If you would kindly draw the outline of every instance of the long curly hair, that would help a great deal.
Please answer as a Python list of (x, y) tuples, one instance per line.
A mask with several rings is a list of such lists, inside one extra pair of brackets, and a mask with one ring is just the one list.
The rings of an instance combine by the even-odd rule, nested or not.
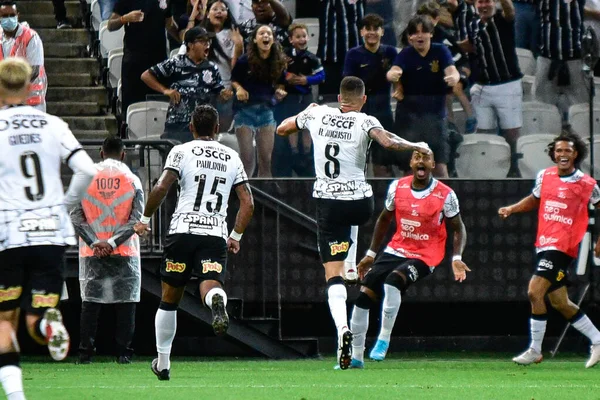
[[(221, 0), (210, 0), (207, 5), (206, 16), (202, 23), (200, 25), (204, 27), (208, 32), (215, 32), (215, 29), (208, 17), (208, 14), (214, 4), (219, 3), (224, 4), (227, 11), (227, 19), (224, 21), (222, 29), (236, 29), (237, 25), (235, 20), (231, 14), (227, 1)], [(209, 50), (209, 59), (212, 61), (218, 62), (217, 55), (222, 57), (231, 61), (231, 58), (228, 54), (227, 55), (217, 39), (213, 39), (211, 46)]]
[(248, 46), (247, 52), (250, 71), (253, 77), (258, 80), (265, 83), (274, 84), (278, 81), (282, 73), (287, 68), (287, 63), (285, 55), (280, 44), (274, 37), (274, 42), (270, 50), (269, 56), (265, 59), (261, 59), (258, 45), (254, 41), (260, 28), (265, 26), (272, 30), (272, 28), (268, 25), (257, 25), (252, 32)]
[(552, 142), (548, 144), (547, 148), (549, 156), (554, 163), (556, 163), (556, 161), (554, 153), (557, 142), (563, 141), (572, 143), (578, 155), (574, 161), (575, 166), (579, 167), (581, 162), (587, 157), (588, 152), (588, 148), (586, 142), (577, 134), (565, 129), (561, 133), (560, 135), (554, 138)]

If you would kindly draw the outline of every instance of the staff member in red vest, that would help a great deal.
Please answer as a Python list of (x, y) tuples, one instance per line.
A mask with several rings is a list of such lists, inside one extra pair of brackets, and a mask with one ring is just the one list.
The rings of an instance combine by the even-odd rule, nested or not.
[(10, 57), (21, 57), (27, 60), (31, 66), (33, 71), (31, 79), (30, 95), (25, 103), (44, 112), (46, 111), (46, 103), (45, 99), (47, 88), (47, 79), (44, 67), (44, 54), (42, 42), (38, 34), (25, 23), (19, 23), (17, 7), (15, 1), (0, 1), (0, 39), (1, 45), (0, 60)]
[(99, 171), (92, 181), (79, 206), (72, 210), (71, 215), (73, 224), (79, 237), (79, 277), (82, 301), (80, 353), (80, 363), (90, 363), (95, 350), (94, 345), (101, 304), (115, 304), (116, 318), (116, 340), (118, 348), (118, 363), (129, 363), (133, 352), (130, 347), (135, 327), (135, 313), (136, 303), (140, 301), (141, 275), (139, 238), (133, 229), (134, 224), (141, 217), (144, 205), (143, 190), (140, 180), (122, 161), (125, 155), (122, 139), (109, 137), (104, 141), (101, 152), (103, 161), (97, 164)]
[[(359, 295), (356, 300), (351, 319), (351, 330), (354, 336), (353, 353), (350, 368), (364, 368), (363, 354), (369, 318), (369, 309), (383, 296), (381, 327), (377, 342), (370, 353), (370, 358), (379, 361), (385, 359), (392, 331), (401, 303), (401, 297), (410, 285), (433, 273), (436, 267), (444, 260), (447, 235), (446, 219), (454, 231), (452, 269), (456, 280), (462, 283), (466, 278), (466, 272), (470, 270), (462, 260), (462, 255), (467, 239), (466, 229), (461, 218), (458, 200), (453, 190), (432, 176), (435, 165), (433, 155), (413, 152), (410, 162), (413, 175), (393, 181), (389, 188), (384, 209), (377, 220), (369, 250), (357, 267), (362, 283)], [(375, 261), (376, 251), (380, 249), (394, 216), (396, 220), (396, 232), (382, 254)]]
[[(548, 154), (557, 165), (539, 172), (532, 193), (517, 203), (509, 206), (500, 208), (498, 212), (501, 218), (506, 218), (515, 213), (527, 212), (538, 208), (538, 228), (535, 246), (537, 254), (536, 269), (529, 283), (528, 293), (532, 311), (530, 322), (531, 343), (528, 350), (512, 359), (518, 364), (525, 365), (541, 362), (543, 358), (541, 350), (547, 322), (547, 310), (544, 297), (548, 296), (551, 306), (563, 315), (573, 327), (589, 338), (591, 342), (591, 355), (585, 367), (589, 368), (600, 362), (600, 332), (586, 315), (568, 298), (567, 285), (567, 271), (579, 254), (579, 245), (585, 235), (588, 225), (588, 203), (593, 204), (597, 209), (600, 205), (600, 189), (594, 179), (578, 169), (579, 163), (587, 157), (587, 145), (578, 135), (564, 132), (548, 145)], [(594, 250), (596, 256), (600, 256), (600, 239)]]

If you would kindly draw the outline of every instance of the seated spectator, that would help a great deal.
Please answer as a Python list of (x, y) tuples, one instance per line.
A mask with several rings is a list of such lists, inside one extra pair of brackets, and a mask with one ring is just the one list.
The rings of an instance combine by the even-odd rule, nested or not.
[(187, 31), (184, 38), (188, 50), (185, 55), (178, 55), (154, 66), (144, 72), (141, 78), (150, 88), (169, 97), (171, 101), (168, 110), (164, 133), (161, 138), (177, 140), (184, 143), (193, 139), (189, 126), (189, 121), (196, 106), (214, 102), (218, 93), (221, 101), (227, 101), (233, 94), (231, 90), (224, 88), (217, 66), (206, 59), (213, 34), (200, 27), (196, 27)]
[[(409, 141), (423, 141), (427, 143), (434, 153), (436, 161), (434, 176), (444, 178), (448, 177), (447, 167), (450, 153), (446, 123), (446, 96), (453, 86), (457, 84), (460, 78), (449, 50), (445, 45), (431, 42), (434, 29), (433, 24), (428, 17), (417, 15), (410, 20), (407, 29), (411, 45), (403, 49), (396, 58), (392, 67), (386, 77), (392, 82), (401, 82), (403, 89), (403, 94), (395, 92), (394, 97), (398, 99), (395, 121), (395, 133)], [(409, 158), (402, 157), (397, 160), (398, 165), (405, 171), (409, 170)]]
[[(65, 29), (73, 27), (67, 17), (67, 13), (65, 5), (65, 0), (52, 0), (55, 18), (57, 25), (57, 29)], [(99, 4), (101, 9), (102, 20), (107, 20), (110, 16), (111, 11), (112, 13), (112, 8), (108, 10), (106, 14), (102, 12), (102, 2), (108, 0), (100, 0)]]
[[(201, 24), (207, 31), (215, 34), (215, 39), (212, 43), (208, 55), (208, 59), (216, 64), (219, 70), (225, 89), (231, 89), (231, 71), (237, 60), (242, 54), (244, 49), (243, 40), (230, 13), (226, 2), (222, 0), (210, 0), (207, 6), (207, 16)], [(233, 113), (232, 109), (233, 99), (231, 99), (226, 102), (213, 104), (219, 112), (220, 126), (223, 131), (227, 131), (231, 126), (233, 119)], [(185, 45), (182, 45), (178, 54), (185, 54), (187, 50)]]
[[(386, 74), (389, 70), (398, 53), (395, 47), (387, 45), (381, 43), (384, 33), (383, 25), (384, 21), (380, 15), (368, 14), (362, 20), (360, 34), (364, 41), (364, 45), (358, 46), (349, 50), (345, 57), (343, 76), (356, 76), (363, 80), (367, 97), (366, 102), (362, 108), (363, 112), (378, 119), (386, 130), (392, 131), (394, 123), (391, 105), (391, 84), (386, 78)], [(394, 156), (375, 141), (371, 145), (371, 160), (373, 164), (373, 172), (376, 177), (391, 177), (393, 173), (391, 166), (394, 162), (387, 156)]]
[(258, 155), (258, 177), (271, 177), (271, 160), (274, 143), (274, 137), (276, 124), (273, 113), (272, 106), (283, 99), (288, 94), (284, 89), (285, 81), (284, 74), (286, 66), (286, 59), (279, 43), (275, 41), (272, 28), (267, 25), (259, 25), (253, 32), (247, 54), (242, 55), (238, 60), (232, 71), (232, 86), (236, 93), (233, 107), (234, 111), (234, 125), (240, 149), (240, 155), (248, 175), (252, 177), (255, 167), (255, 151), (253, 142), (255, 136)]
[(272, 29), (275, 40), (282, 46), (289, 47), (288, 35), (287, 30), (292, 20), (291, 16), (283, 4), (278, 0), (252, 0), (252, 10), (255, 17), (240, 23), (240, 31), (245, 40), (246, 48), (252, 44), (253, 34), (258, 25), (269, 25)]
[(471, 40), (478, 65), (475, 83), (471, 89), (472, 100), (479, 123), (478, 133), (497, 133), (498, 122), (502, 133), (511, 149), (511, 169), (508, 176), (519, 177), (516, 149), (516, 145), (522, 124), (522, 106), (523, 98), (522, 77), (516, 52), (515, 17), (515, 9), (511, 0), (500, 0), (501, 12), (497, 11), (496, 0), (476, 0), (476, 6), (480, 16), (479, 20), (473, 22), (473, 26), (470, 30), (472, 34)]
[[(292, 47), (284, 49), (287, 57), (286, 90), (288, 94), (276, 108), (276, 119), (278, 124), (288, 117), (299, 113), (308, 107), (308, 105), (314, 102), (311, 86), (321, 83), (325, 78), (325, 74), (319, 58), (308, 50), (308, 29), (306, 25), (300, 24), (292, 24), (289, 29), (289, 39)], [(275, 136), (274, 175), (280, 177), (292, 177), (292, 169), (299, 177), (315, 177), (314, 164), (312, 157), (312, 141), (308, 130), (303, 130), (287, 137)]]

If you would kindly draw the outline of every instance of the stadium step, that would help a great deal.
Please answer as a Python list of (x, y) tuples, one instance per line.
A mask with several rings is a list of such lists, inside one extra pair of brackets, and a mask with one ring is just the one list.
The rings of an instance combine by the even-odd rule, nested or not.
[[(52, 2), (48, 0), (44, 1), (36, 0), (20, 0), (18, 3), (18, 10), (20, 14), (20, 19), (26, 21), (33, 15), (39, 15), (46, 14), (53, 17), (54, 13)], [(81, 9), (80, 2), (76, 0), (72, 0), (70, 1), (65, 1), (65, 5), (67, 12), (67, 16), (70, 17), (81, 15)], [(32, 24), (32, 28), (36, 29), (36, 27)]]
[(312, 337), (307, 337), (295, 338), (289, 337), (291, 338), (284, 338), (283, 341), (285, 344), (293, 348), (302, 353), (312, 357), (316, 357), (320, 354), (319, 351), (319, 339)]
[(50, 43), (88, 43), (89, 39), (89, 32), (85, 29), (69, 29), (43, 28), (37, 30), (35, 26), (31, 26), (39, 35), (43, 42), (45, 46)]
[(108, 101), (107, 90), (103, 87), (50, 87), (47, 92), (46, 99), (48, 102), (53, 101), (68, 101), (91, 102), (95, 102), (100, 105), (107, 105)]
[(97, 60), (92, 58), (64, 58), (47, 58), (45, 61), (45, 65), (47, 73), (89, 73), (93, 76), (99, 76), (100, 72), (99, 64)]
[(48, 75), (48, 81), (50, 87), (72, 87), (74, 86), (79, 87), (92, 86), (96, 86), (96, 79), (89, 73), (53, 73)]
[(84, 58), (89, 56), (86, 44), (74, 43), (50, 43), (44, 45), (45, 58)]
[(273, 337), (279, 337), (279, 330), (280, 320), (275, 318), (253, 317), (251, 318), (243, 318), (243, 321), (253, 328), (258, 330), (267, 335)]
[[(35, 14), (30, 14), (25, 21), (32, 27), (37, 27), (38, 29), (47, 28), (56, 28), (57, 24), (53, 12), (46, 14), (41, 14), (39, 10), (34, 10)], [(81, 26), (82, 24), (81, 18), (72, 14), (68, 14), (69, 22), (74, 26)], [(24, 3), (23, 1), (20, 1), (18, 6), (20, 11), (20, 5)]]
[(112, 115), (104, 115), (102, 116), (85, 116), (81, 117), (77, 116), (64, 116), (62, 119), (69, 124), (69, 127), (74, 131), (108, 131), (115, 134), (117, 130), (117, 123), (116, 118)]
[(107, 130), (78, 130), (72, 129), (72, 131), (76, 138), (80, 140), (91, 139), (103, 139), (110, 135), (111, 133)]
[(104, 107), (94, 102), (63, 101), (51, 101), (47, 103), (47, 112), (61, 117), (66, 116), (79, 116), (104, 115)]

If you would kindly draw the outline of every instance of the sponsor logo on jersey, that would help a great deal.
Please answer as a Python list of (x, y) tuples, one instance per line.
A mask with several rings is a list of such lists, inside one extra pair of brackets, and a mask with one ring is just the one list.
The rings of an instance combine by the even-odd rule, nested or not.
[(416, 282), (417, 278), (418, 280), (419, 274), (417, 268), (413, 265), (412, 264), (407, 267), (407, 268), (409, 271), (409, 278), (412, 282)]
[(445, 197), (439, 192), (435, 192), (431, 195), (434, 195), (432, 196), (440, 199), (445, 200)]
[(166, 272), (173, 272), (182, 273), (184, 272), (186, 268), (186, 264), (184, 263), (180, 263), (174, 262), (170, 260), (166, 260), (166, 269), (165, 267)]
[(565, 275), (563, 271), (559, 271), (557, 275), (556, 281), (559, 282), (565, 277)]
[(206, 216), (195, 214), (188, 214), (183, 218), (183, 222), (189, 224), (190, 228), (207, 228), (211, 229), (215, 226), (219, 226), (219, 218), (212, 216)]
[[(12, 129), (18, 129), (23, 128), (28, 129), (32, 128), (39, 129), (43, 129), (48, 123), (48, 121), (44, 119), (39, 119), (35, 118), (29, 119), (24, 118), (22, 119), (14, 118), (9, 121), (5, 120), (0, 120), (0, 131), (6, 130), (12, 125)], [(14, 143), (17, 144), (24, 144), (22, 143)], [(22, 136), (20, 135), (14, 135), (17, 136)]]
[(53, 216), (48, 218), (43, 218), (25, 219), (21, 220), (21, 225), (19, 228), (19, 232), (25, 232), (30, 237), (37, 237), (54, 236), (56, 231), (59, 230), (60, 221), (58, 216)]
[(551, 270), (553, 269), (553, 265), (552, 261), (544, 259), (541, 259), (538, 265), (538, 270)]
[(33, 294), (32, 298), (32, 302), (31, 304), (33, 308), (51, 308), (56, 306), (60, 300), (60, 296), (57, 294)]
[(573, 222), (572, 218), (570, 218), (560, 215), (561, 210), (566, 210), (568, 207), (568, 205), (564, 203), (557, 201), (549, 200), (544, 203), (544, 210), (543, 219), (546, 221), (559, 222), (559, 223), (571, 226)]
[(17, 286), (13, 287), (9, 287), (4, 289), (0, 289), (0, 303), (3, 302), (20, 299), (19, 298), (22, 293), (22, 287), (20, 286)]
[(327, 185), (326, 192), (333, 193), (342, 193), (353, 192), (357, 190), (357, 185), (356, 181), (348, 181), (350, 182), (342, 183), (330, 183)]
[(202, 262), (202, 273), (207, 274), (205, 273), (212, 272), (221, 273), (223, 269), (222, 265), (221, 264), (217, 262), (213, 262), (209, 260)]
[(192, 153), (197, 156), (203, 156), (210, 159), (210, 158), (219, 160), (227, 162), (231, 159), (231, 156), (226, 150), (213, 147), (205, 147), (197, 146), (192, 149)]
[(415, 229), (420, 227), (421, 225), (420, 221), (415, 221), (403, 218), (400, 220), (401, 226), (401, 236), (405, 238), (421, 241), (426, 241), (430, 239), (429, 234), (420, 234), (419, 232), (415, 232)]
[(16, 134), (18, 135), (13, 135), (9, 136), (9, 145), (13, 146), (17, 145), (32, 144), (40, 143), (43, 141), (42, 140), (39, 134)]
[(542, 235), (539, 239), (540, 246), (545, 246), (553, 244), (559, 241), (558, 240), (557, 238), (550, 237), (546, 237)]
[(335, 115), (325, 114), (322, 118), (322, 124), (324, 125), (348, 130), (353, 128), (356, 120), (356, 116), (351, 116)]
[(339, 242), (335, 242), (333, 243), (329, 243), (332, 257), (333, 256), (337, 254), (348, 252), (350, 246), (349, 242), (345, 242), (337, 243)]

